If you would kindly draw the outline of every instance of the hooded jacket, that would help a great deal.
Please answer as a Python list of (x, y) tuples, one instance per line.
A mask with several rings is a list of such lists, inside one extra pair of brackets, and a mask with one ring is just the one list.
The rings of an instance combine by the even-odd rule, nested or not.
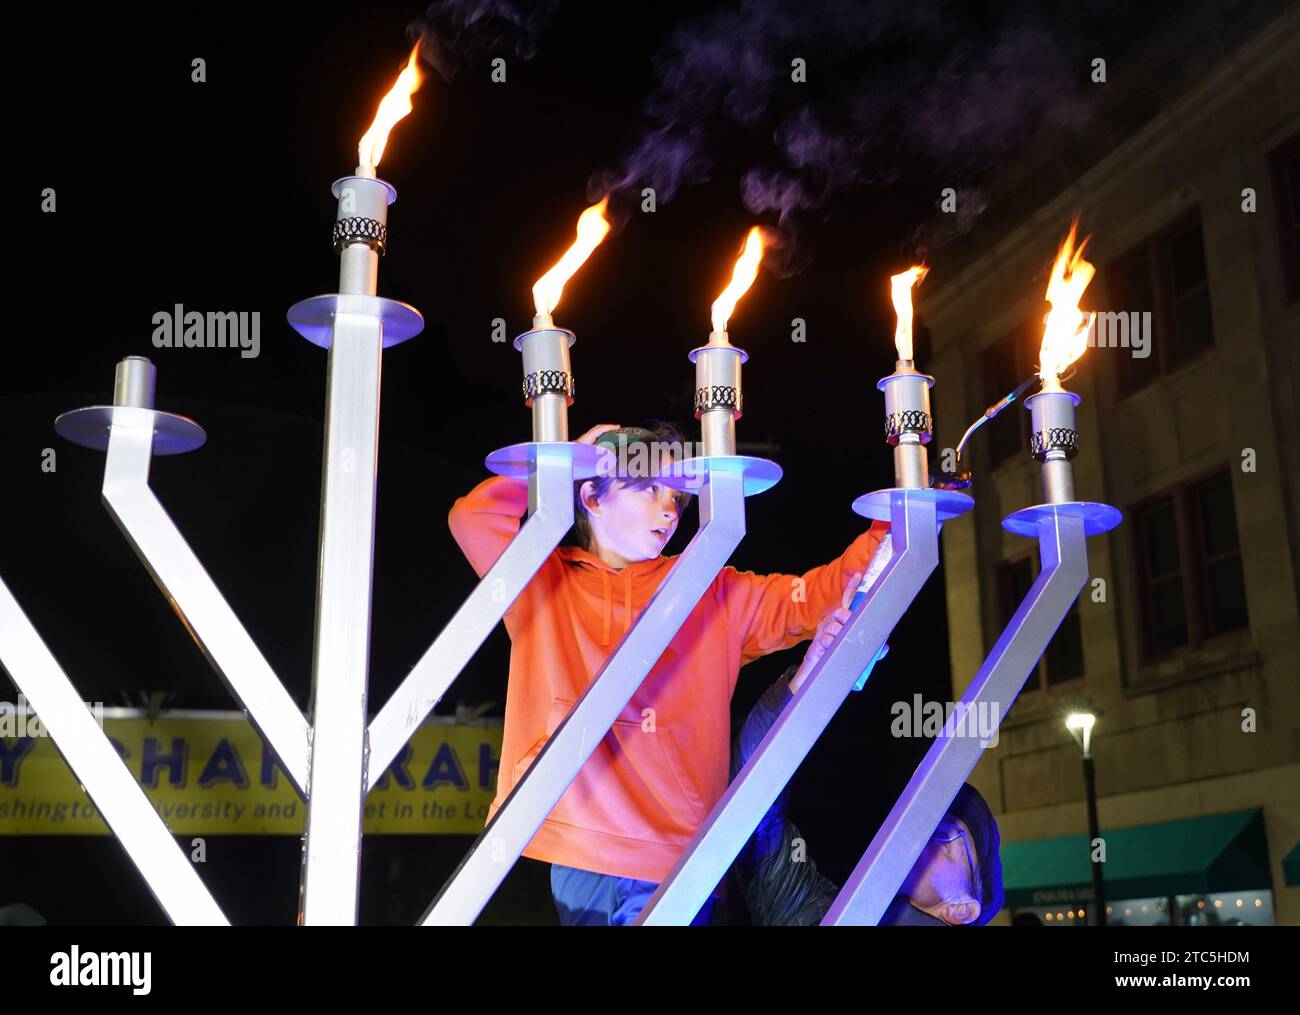
[[(525, 856), (575, 868), (647, 881), (661, 882), (727, 787), (730, 757), (730, 701), (742, 665), (768, 653), (788, 648), (811, 637), (821, 617), (839, 603), (848, 574), (865, 570), (888, 525), (875, 522), (838, 559), (800, 575), (759, 575), (724, 566), (525, 850)], [(497, 792), (488, 814), (489, 822), (663, 581), (676, 558), (662, 556), (616, 569), (582, 548), (558, 547), (546, 560), (503, 617), (512, 644)], [(492, 476), (454, 503), (449, 515), (451, 532), (477, 574), (482, 578), (517, 533), (528, 504), (527, 481)]]

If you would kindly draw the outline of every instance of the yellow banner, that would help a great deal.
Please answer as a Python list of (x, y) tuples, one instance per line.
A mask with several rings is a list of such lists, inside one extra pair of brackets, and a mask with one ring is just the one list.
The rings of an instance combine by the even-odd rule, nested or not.
[[(165, 712), (153, 721), (143, 718), (103, 718), (105, 733), (174, 835), (302, 835), (305, 825), (305, 806), (282, 768), (245, 717), (228, 711), (210, 714), (190, 712), (170, 717)], [(433, 719), (423, 724), (366, 799), (362, 829), (368, 834), (477, 834), (485, 825), (488, 807), (494, 795), (502, 732), (501, 720), (478, 720), (461, 726), (448, 719)], [(27, 736), (0, 737), (0, 835), (79, 835), (110, 834), (95, 806), (35, 719)]]

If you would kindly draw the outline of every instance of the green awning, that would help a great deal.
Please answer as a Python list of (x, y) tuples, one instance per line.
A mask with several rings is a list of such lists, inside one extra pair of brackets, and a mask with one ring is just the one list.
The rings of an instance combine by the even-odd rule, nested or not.
[[(1262, 810), (1253, 809), (1156, 824), (1101, 830), (1107, 851), (1103, 871), (1107, 899), (1115, 900), (1271, 888)], [(1047, 905), (1059, 902), (1086, 901), (1092, 898), (1089, 841), (1085, 834), (1001, 845), (1006, 903), (1009, 907)]]
[(1288, 886), (1300, 886), (1300, 842), (1283, 858), (1283, 867), (1285, 882)]

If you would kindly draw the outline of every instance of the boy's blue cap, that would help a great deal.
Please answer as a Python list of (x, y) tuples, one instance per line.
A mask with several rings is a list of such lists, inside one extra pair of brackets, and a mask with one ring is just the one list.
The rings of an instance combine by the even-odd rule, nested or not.
[(617, 430), (609, 431), (602, 434), (595, 440), (594, 444), (605, 446), (615, 451), (620, 444), (634, 443), (652, 436), (652, 431), (639, 427), (625, 427)]
[[(612, 451), (616, 456), (625, 451), (629, 445), (650, 442), (655, 439), (655, 431), (640, 427), (623, 427), (602, 434), (595, 440), (594, 444)], [(659, 462), (650, 463), (647, 467), (648, 471), (634, 470), (634, 475), (614, 470), (625, 468), (625, 463), (620, 460), (609, 471), (601, 474), (632, 481), (659, 475)]]

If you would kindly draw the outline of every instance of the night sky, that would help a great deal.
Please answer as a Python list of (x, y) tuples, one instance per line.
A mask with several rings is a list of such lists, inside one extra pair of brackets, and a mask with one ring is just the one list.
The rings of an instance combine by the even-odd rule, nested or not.
[[(0, 572), (86, 700), (138, 705), (147, 691), (171, 691), (173, 706), (229, 708), (234, 704), (99, 502), (103, 455), (62, 442), (51, 425), (61, 411), (110, 401), (115, 361), (130, 354), (149, 356), (157, 367), (157, 407), (191, 416), (207, 429), (207, 444), (193, 454), (154, 459), (150, 484), (275, 669), (304, 707), (309, 691), (326, 354), (289, 329), (284, 313), (295, 301), (336, 288), (331, 181), (353, 169), (356, 142), (408, 54), (420, 4), (331, 3), (292, 15), (265, 4), (157, 14), (105, 5), (69, 24), (15, 30), (33, 74), (9, 93), (20, 126), (9, 162), (24, 228), (9, 238), (11, 293), (30, 321), (11, 331), (0, 381), (4, 492)], [(378, 291), (413, 304), (426, 318), (424, 334), (384, 353), (370, 695), (376, 709), (419, 657), (476, 581), (445, 526), (451, 502), (485, 476), (484, 456), (530, 436), (517, 351), (491, 339), (491, 320), (504, 317), (511, 338), (531, 324), (531, 285), (569, 243), (593, 173), (615, 167), (644, 134), (643, 103), (661, 78), (655, 62), (678, 27), (702, 24), (732, 4), (563, 3), (523, 52), (509, 31), (476, 36), (449, 83), (424, 65), (425, 83), (389, 142), (379, 174), (398, 189)], [(800, 572), (838, 556), (865, 525), (849, 508), (859, 494), (893, 483), (875, 382), (893, 367), (887, 276), (910, 264), (941, 187), (977, 184), (981, 166), (923, 156), (932, 140), (882, 132), (871, 169), (855, 179), (821, 180), (826, 200), (779, 223), (790, 240), (783, 279), (764, 271), (731, 320), (731, 341), (749, 351), (740, 444), (781, 463), (784, 481), (748, 503), (748, 535), (731, 562), (741, 570)], [(834, 75), (856, 66), (851, 48), (819, 36), (777, 44), (773, 91), (750, 119), (701, 118), (712, 164), (652, 215), (633, 211), (567, 287), (555, 321), (577, 332), (572, 436), (598, 423), (674, 419), (695, 439), (689, 350), (707, 340), (709, 309), (751, 224), (778, 225), (778, 213), (747, 210), (739, 182), (755, 166), (779, 166), (779, 123), (803, 105), (834, 110), (843, 95), (881, 94), (879, 83)], [(926, 745), (887, 737), (888, 702), (917, 692), (940, 701), (951, 696), (941, 568), (891, 639), (892, 651), (863, 693), (852, 696), (794, 780), (792, 812), (820, 866), (835, 880), (848, 874)], [(24, 897), (56, 922), (157, 922), (163, 919), (114, 841), (0, 841), (19, 867), (40, 858)], [(204, 874), (234, 921), (293, 922), (299, 840), (232, 842)], [(152, 315), (180, 303), (188, 310), (261, 312), (261, 355), (242, 359), (236, 349), (154, 349)], [(400, 919), (420, 914), (470, 840), (367, 840), (362, 920), (385, 921), (372, 887), (387, 855), (432, 856)], [(509, 641), (499, 628), (438, 707), (504, 701)], [(488, 913), (500, 919), (549, 907), (540, 865), (524, 860)], [(736, 719), (802, 650), (765, 658), (743, 670), (733, 708)], [(881, 44), (915, 73), (933, 54), (901, 32)], [(1084, 64), (1037, 68), (1066, 99), (1086, 76)], [(979, 30), (997, 31), (1001, 15), (970, 5), (912, 5), (919, 10), (956, 9)], [(808, 60), (807, 92), (788, 80), (791, 56)], [(680, 553), (697, 524), (692, 508), (667, 552)], [(1069, 25), (1059, 31), (1064, 64), (1082, 48)], [(492, 83), (487, 59), (506, 57), (507, 82)], [(56, 189), (57, 213), (40, 214), (39, 193)], [(121, 873), (92, 890), (87, 867)], [(792, 318), (807, 320), (807, 341), (790, 341)], [(57, 450), (57, 471), (41, 472), (42, 449)], [(206, 60), (206, 83), (191, 82), (193, 58)]]

